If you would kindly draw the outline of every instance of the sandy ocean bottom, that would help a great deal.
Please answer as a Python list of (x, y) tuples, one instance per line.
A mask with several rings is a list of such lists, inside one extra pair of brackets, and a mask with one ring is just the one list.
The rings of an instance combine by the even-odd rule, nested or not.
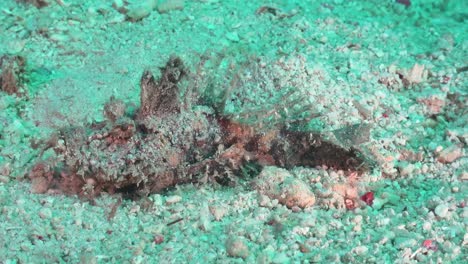
[[(347, 1), (306, 1), (134, 0), (46, 0), (24, 1), (4, 0), (0, 5), (0, 58), (20, 56), (26, 60), (24, 71), (18, 74), (19, 89), (15, 95), (0, 90), (0, 263), (468, 263), (468, 161), (467, 157), (468, 127), (468, 67), (468, 2), (452, 0), (399, 1), (383, 0)], [(269, 127), (273, 130), (293, 122), (306, 111), (319, 114), (302, 122), (301, 129), (317, 133), (340, 147), (359, 149), (371, 164), (369, 169), (359, 175), (325, 166), (296, 166), (286, 169), (271, 165), (262, 169), (260, 175), (271, 190), (259, 189), (254, 175), (236, 175), (235, 184), (221, 185), (209, 180), (203, 184), (184, 184), (142, 199), (122, 199), (121, 195), (104, 193), (90, 200), (50, 190), (40, 193), (30, 180), (31, 170), (37, 163), (53, 161), (58, 155), (53, 149), (34, 148), (35, 142), (46, 142), (52, 135), (71, 127), (81, 127), (106, 120), (103, 107), (112, 97), (136, 110), (140, 104), (140, 79), (144, 70), (151, 70), (157, 76), (172, 54), (179, 56), (189, 72), (180, 95), (182, 101), (189, 97), (188, 88), (196, 86), (214, 99), (228, 90), (230, 97), (224, 101), (222, 114), (233, 121), (258, 129)], [(349, 137), (338, 131), (360, 124), (366, 130)], [(0, 74), (8, 70), (6, 58), (0, 68)], [(285, 177), (288, 181), (277, 183), (275, 177)], [(361, 141), (361, 133), (370, 135)]]

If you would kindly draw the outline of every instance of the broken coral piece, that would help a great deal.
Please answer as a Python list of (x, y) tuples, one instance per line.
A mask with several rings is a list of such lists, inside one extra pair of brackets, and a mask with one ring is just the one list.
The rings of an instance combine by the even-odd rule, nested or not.
[(246, 259), (249, 255), (250, 253), (246, 243), (242, 237), (235, 236), (231, 236), (226, 240), (225, 245), (226, 251), (228, 255), (235, 258), (239, 258)]
[(167, 13), (174, 10), (183, 10), (185, 5), (185, 1), (183, 0), (163, 0), (158, 4), (157, 9), (159, 13)]
[(438, 250), (438, 246), (436, 241), (431, 239), (427, 239), (423, 241), (422, 246), (427, 249), (429, 250), (436, 251)]
[(403, 82), (406, 87), (416, 84), (418, 84), (422, 82), (424, 77), (424, 69), (425, 69), (424, 65), (420, 65), (416, 63), (404, 76), (403, 78)]
[(422, 104), (426, 107), (426, 109), (430, 115), (433, 115), (441, 113), (446, 104), (446, 101), (443, 99), (441, 99), (436, 96), (429, 96), (431, 97), (417, 99), (418, 102)]
[(149, 16), (156, 7), (159, 0), (150, 0), (136, 1), (132, 1), (129, 3), (119, 0), (115, 0), (113, 3), (113, 7), (120, 13), (125, 15), (127, 20), (132, 21), (139, 21)]
[(438, 154), (437, 159), (439, 162), (444, 163), (451, 163), (463, 156), (463, 149), (457, 146), (457, 145), (453, 145), (444, 149)]
[(315, 204), (315, 196), (306, 183), (301, 180), (294, 177), (291, 173), (284, 169), (271, 166), (269, 166), (264, 168), (255, 181), (254, 185), (256, 190), (260, 193), (272, 199), (277, 199), (282, 204), (289, 208), (298, 207), (303, 209), (310, 207)]

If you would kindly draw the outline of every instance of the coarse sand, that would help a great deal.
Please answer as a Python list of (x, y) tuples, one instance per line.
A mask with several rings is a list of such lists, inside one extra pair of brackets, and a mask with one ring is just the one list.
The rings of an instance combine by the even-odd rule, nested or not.
[[(0, 263), (427, 263), (468, 263), (468, 107), (468, 0), (364, 0), (360, 1), (326, 0), (308, 1), (182, 0), (4, 0), (0, 4), (0, 182)], [(219, 184), (208, 175), (195, 184), (183, 184), (136, 199), (104, 192), (93, 198), (65, 194), (31, 181), (31, 170), (43, 162), (54, 165), (60, 153), (60, 140), (46, 148), (37, 147), (70, 127), (84, 127), (106, 121), (105, 104), (111, 100), (119, 100), (132, 112), (140, 107), (140, 78), (146, 69), (158, 76), (172, 54), (184, 61), (187, 72), (180, 91), (181, 105), (200, 113), (214, 111), (235, 123), (259, 129), (263, 140), (281, 127), (312, 132), (343, 149), (357, 149), (365, 158), (368, 168), (359, 172), (336, 169), (328, 166), (271, 166), (266, 157), (254, 156), (264, 164), (246, 163), (229, 184)], [(179, 159), (168, 157), (168, 164), (179, 164)], [(53, 177), (67, 174), (57, 168)], [(82, 188), (93, 188), (91, 181)], [(251, 157), (246, 150), (242, 159)], [(199, 95), (203, 100), (191, 100)]]

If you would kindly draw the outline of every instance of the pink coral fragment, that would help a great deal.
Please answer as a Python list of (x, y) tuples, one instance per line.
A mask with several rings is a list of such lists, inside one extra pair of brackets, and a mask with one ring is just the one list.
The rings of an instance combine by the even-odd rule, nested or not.
[(423, 241), (422, 246), (430, 250), (435, 251), (438, 249), (437, 243), (433, 240), (429, 239), (427, 239)]
[(364, 201), (367, 205), (372, 206), (374, 198), (374, 193), (370, 191), (370, 192), (365, 193), (365, 194), (360, 197), (362, 201)]

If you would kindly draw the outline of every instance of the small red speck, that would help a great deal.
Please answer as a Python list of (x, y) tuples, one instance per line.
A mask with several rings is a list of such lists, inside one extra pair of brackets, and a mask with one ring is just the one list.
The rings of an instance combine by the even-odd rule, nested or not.
[(459, 207), (462, 208), (464, 208), (466, 205), (467, 204), (463, 201), (459, 203)]
[(422, 246), (430, 250), (436, 251), (438, 249), (437, 245), (435, 241), (430, 239), (427, 239), (423, 241)]
[(390, 116), (386, 113), (383, 113), (382, 116), (383, 118), (387, 118)]
[(160, 243), (164, 242), (164, 237), (161, 235), (155, 235), (153, 241), (155, 244), (162, 244)]
[(396, 0), (396, 2), (405, 6), (408, 7), (411, 5), (411, 1), (409, 0)]
[(372, 192), (368, 192), (366, 193), (360, 197), (362, 201), (364, 201), (367, 205), (372, 206), (374, 198), (374, 193)]
[(444, 76), (442, 79), (442, 83), (445, 84), (450, 83), (448, 82), (452, 79), (448, 76)]

